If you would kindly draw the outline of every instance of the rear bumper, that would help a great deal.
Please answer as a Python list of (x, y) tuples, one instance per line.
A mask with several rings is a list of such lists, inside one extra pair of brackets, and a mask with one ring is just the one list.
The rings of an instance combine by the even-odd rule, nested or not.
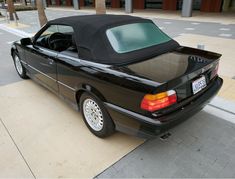
[[(192, 116), (203, 108), (207, 104), (211, 101), (211, 100), (218, 92), (223, 84), (223, 80), (218, 77), (213, 82), (209, 88), (199, 96), (183, 106), (183, 107), (174, 111), (169, 114), (160, 117), (150, 118), (136, 113), (114, 105), (109, 103), (105, 103), (107, 109), (116, 126), (116, 130), (129, 134), (134, 135), (140, 137), (148, 138), (152, 138), (178, 124)], [(166, 122), (159, 122), (164, 121)]]

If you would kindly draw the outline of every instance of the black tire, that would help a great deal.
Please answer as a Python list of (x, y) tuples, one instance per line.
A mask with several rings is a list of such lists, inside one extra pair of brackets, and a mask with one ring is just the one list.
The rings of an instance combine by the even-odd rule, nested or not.
[[(113, 122), (104, 106), (101, 101), (97, 98), (93, 96), (86, 92), (84, 92), (81, 97), (79, 101), (80, 108), (83, 118), (84, 121), (86, 125), (92, 133), (98, 137), (103, 138), (110, 136), (115, 132), (115, 127)], [(83, 103), (86, 101), (94, 101), (97, 105), (98, 106), (97, 109), (101, 109), (98, 112), (101, 110), (103, 122), (102, 128), (99, 130), (98, 131), (93, 129), (86, 118), (84, 112), (84, 105), (87, 105)]]
[(20, 64), (22, 68), (22, 71), (18, 70), (17, 67), (16, 62), (17, 64), (17, 58), (20, 59), (18, 55), (14, 52), (13, 51), (13, 55), (12, 55), (14, 63), (15, 68), (19, 76), (23, 79), (28, 79), (28, 77), (26, 73), (26, 70), (21, 61), (19, 61)]

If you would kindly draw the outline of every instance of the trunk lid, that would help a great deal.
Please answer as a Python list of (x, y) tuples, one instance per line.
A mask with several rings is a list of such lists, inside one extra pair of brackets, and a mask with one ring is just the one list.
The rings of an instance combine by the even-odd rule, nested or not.
[(212, 63), (219, 58), (221, 58), (219, 54), (212, 53), (215, 55), (213, 55), (210, 53), (205, 53), (206, 51), (199, 50), (197, 49), (187, 48), (187, 52), (185, 48), (181, 48), (177, 50), (169, 53), (168, 53), (152, 58), (148, 60), (133, 64), (127, 66), (128, 69), (134, 73), (138, 75), (154, 81), (159, 83), (163, 83), (171, 81), (171, 80), (179, 78), (179, 77), (194, 73), (195, 72), (200, 69), (201, 69), (202, 72), (206, 70), (207, 70), (207, 66)]
[(134, 75), (156, 82), (161, 85), (157, 87), (151, 92), (152, 94), (174, 89), (177, 93), (178, 101), (182, 100), (193, 95), (192, 88), (192, 82), (193, 82), (203, 76), (205, 76), (207, 87), (212, 80), (213, 71), (216, 67), (221, 56), (220, 54), (215, 53), (197, 49), (186, 47), (181, 47), (176, 50), (144, 61), (132, 64), (122, 67), (122, 71), (125, 71), (130, 74)]

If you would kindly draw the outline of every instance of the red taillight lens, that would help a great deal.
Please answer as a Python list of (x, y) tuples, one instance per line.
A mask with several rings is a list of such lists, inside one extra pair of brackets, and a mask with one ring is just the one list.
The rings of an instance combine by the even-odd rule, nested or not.
[(211, 78), (209, 79), (213, 79), (218, 73), (219, 67), (219, 63), (218, 63), (215, 68), (212, 72), (211, 74)]
[(170, 90), (170, 91), (160, 93), (152, 95), (153, 94), (149, 94), (145, 95), (141, 103), (141, 109), (146, 110), (151, 112), (154, 111), (167, 107), (177, 102), (177, 98), (176, 93), (174, 90)]

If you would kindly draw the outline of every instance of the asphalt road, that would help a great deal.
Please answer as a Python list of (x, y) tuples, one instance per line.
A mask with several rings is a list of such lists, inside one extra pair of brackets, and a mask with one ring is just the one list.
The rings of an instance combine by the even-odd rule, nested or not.
[(187, 33), (191, 34), (204, 35), (208, 36), (224, 38), (235, 39), (235, 26), (234, 24), (230, 24), (226, 25), (218, 23), (198, 22), (187, 21), (177, 20), (159, 19), (155, 18), (154, 20), (155, 22), (161, 29), (172, 37), (174, 37), (178, 36), (182, 34), (187, 34)]
[(163, 141), (159, 138), (145, 142), (144, 144), (119, 161), (99, 175), (98, 178), (106, 178), (108, 177), (123, 178), (127, 177), (132, 178), (154, 178), (158, 177), (163, 178), (196, 178), (201, 177), (218, 178), (223, 178), (227, 177), (234, 178), (235, 174), (234, 168), (235, 164), (235, 158), (234, 154), (235, 148), (235, 125), (224, 120), (231, 118), (235, 119), (235, 115), (230, 114), (209, 106), (188, 120), (169, 131), (171, 135), (167, 140)]
[[(168, 139), (163, 141), (158, 138), (146, 142), (100, 174), (96, 178), (111, 177), (193, 177), (235, 177), (235, 173), (234, 169), (235, 163), (235, 157), (234, 153), (235, 149), (235, 124), (227, 121), (228, 120), (234, 121), (235, 115), (213, 107), (209, 106), (204, 109), (204, 110), (182, 124), (169, 131), (171, 135)], [(21, 38), (0, 29), (0, 86), (16, 82), (21, 80), (16, 74), (10, 54), (10, 47), (11, 42)], [(163, 22), (166, 26), (172, 25), (174, 24)], [(182, 31), (177, 32), (182, 34)], [(174, 36), (173, 32), (171, 35)]]
[[(226, 24), (228, 25), (217, 23), (200, 22), (192, 21), (173, 20), (158, 18), (154, 18), (154, 21), (161, 29), (172, 37), (175, 37), (185, 33), (204, 35), (215, 37), (227, 38), (231, 39), (235, 39), (235, 25), (233, 24)], [(28, 11), (27, 13), (25, 12), (17, 12), (18, 15), (20, 19), (20, 23), (28, 25), (24, 28), (21, 29), (26, 32), (30, 33), (34, 33), (37, 32), (40, 27), (39, 24), (37, 15), (37, 11)], [(57, 18), (68, 16), (80, 15), (84, 15), (85, 14), (78, 11), (62, 11), (50, 10), (46, 10), (47, 18), (50, 20)]]

